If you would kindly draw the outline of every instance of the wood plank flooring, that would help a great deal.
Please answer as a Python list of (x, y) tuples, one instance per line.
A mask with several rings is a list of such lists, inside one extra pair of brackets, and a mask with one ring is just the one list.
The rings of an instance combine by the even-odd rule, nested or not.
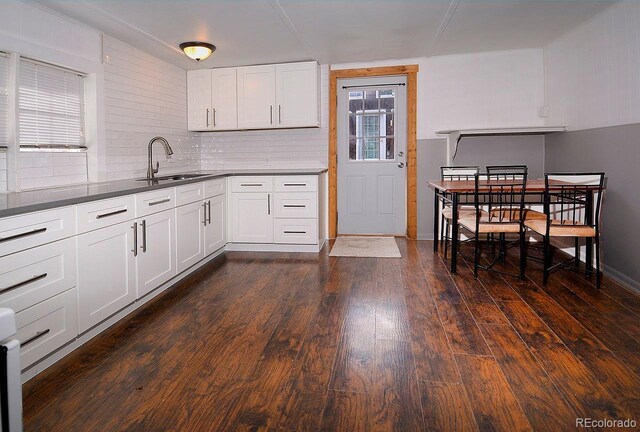
[[(526, 282), (482, 271), (476, 280), (463, 257), (457, 275), (451, 275), (441, 256), (432, 254), (432, 242), (397, 239), (402, 259), (328, 257), (328, 247), (318, 254), (227, 253), (24, 385), (25, 431), (278, 431), (575, 431), (576, 417), (640, 420), (640, 296), (607, 278), (599, 292), (583, 275), (565, 271), (554, 273), (544, 287), (540, 267), (529, 263)], [(513, 263), (508, 260), (501, 268), (513, 272)]]

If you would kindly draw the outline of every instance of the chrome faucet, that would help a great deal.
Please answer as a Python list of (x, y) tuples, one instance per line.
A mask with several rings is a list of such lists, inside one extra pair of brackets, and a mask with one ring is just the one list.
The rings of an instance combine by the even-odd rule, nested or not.
[(169, 156), (173, 154), (173, 151), (167, 140), (164, 137), (158, 136), (151, 139), (148, 145), (148, 163), (147, 180), (153, 180), (155, 175), (159, 170), (159, 162), (156, 162), (156, 168), (153, 167), (152, 154), (152, 149), (153, 145), (156, 141), (160, 141), (164, 148), (166, 156)]

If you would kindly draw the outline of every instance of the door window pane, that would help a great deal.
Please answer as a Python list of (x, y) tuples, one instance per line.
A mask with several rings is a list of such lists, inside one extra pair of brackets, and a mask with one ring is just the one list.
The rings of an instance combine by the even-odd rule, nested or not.
[(395, 89), (374, 89), (376, 90), (349, 91), (349, 112), (348, 117), (349, 139), (349, 159), (355, 161), (386, 160), (395, 160), (394, 146), (395, 132), (394, 121)]

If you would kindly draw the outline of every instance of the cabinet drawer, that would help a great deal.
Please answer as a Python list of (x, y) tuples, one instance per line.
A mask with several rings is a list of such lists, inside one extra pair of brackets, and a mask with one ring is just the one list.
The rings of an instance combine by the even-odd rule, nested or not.
[(75, 235), (74, 209), (72, 206), (52, 210), (5, 218), (0, 219), (0, 256), (9, 254)]
[(275, 192), (302, 192), (317, 191), (317, 176), (275, 176)]
[(193, 183), (188, 185), (178, 186), (175, 188), (176, 194), (176, 202), (175, 206), (179, 206), (203, 200), (204, 198), (204, 183)]
[(10, 308), (18, 312), (76, 286), (76, 265), (75, 238), (69, 238), (63, 240), (0, 258), (0, 307)]
[(226, 179), (222, 179), (212, 180), (204, 183), (205, 193), (205, 198), (208, 198), (220, 195), (225, 193)]
[(318, 228), (316, 219), (274, 219), (274, 243), (295, 244), (318, 244)]
[(174, 208), (176, 199), (175, 188), (165, 188), (163, 189), (157, 190), (136, 195), (136, 217), (141, 217), (168, 209)]
[(130, 195), (112, 199), (97, 201), (78, 205), (76, 208), (76, 232), (79, 234), (134, 219), (135, 215), (135, 195)]
[(296, 193), (274, 193), (275, 202), (274, 207), (275, 212), (274, 213), (276, 218), (317, 218), (317, 196), (316, 192), (300, 192)]
[(232, 192), (271, 192), (273, 189), (273, 177), (247, 176), (249, 177), (231, 177), (231, 186)]
[(78, 333), (77, 318), (77, 302), (76, 289), (72, 289), (22, 311), (16, 314), (16, 322), (17, 330), (16, 337), (21, 343), (21, 365), (23, 370), (76, 337)]

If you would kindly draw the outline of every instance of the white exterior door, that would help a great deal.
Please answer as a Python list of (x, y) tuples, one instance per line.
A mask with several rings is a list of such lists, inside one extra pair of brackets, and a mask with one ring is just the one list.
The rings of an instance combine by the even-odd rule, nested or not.
[(281, 64), (276, 66), (276, 100), (277, 108), (275, 117), (276, 127), (299, 127), (318, 126), (318, 64), (314, 62), (306, 62), (304, 63)]
[(188, 71), (187, 79), (188, 103), (188, 130), (197, 131), (212, 130), (211, 114), (212, 116), (212, 71), (206, 69), (198, 70)]
[(235, 68), (215, 69), (211, 70), (211, 78), (212, 110), (210, 122), (212, 130), (224, 130), (237, 129), (238, 125), (237, 109), (236, 70)]
[(136, 300), (136, 259), (132, 250), (134, 246), (134, 235), (133, 222), (129, 221), (105, 228), (100, 229), (77, 236), (78, 266), (78, 273), (79, 331), (84, 332)]
[(233, 193), (231, 201), (232, 208), (231, 210), (232, 242), (245, 243), (273, 243), (273, 220), (271, 208), (271, 194), (265, 193)]
[(138, 241), (137, 272), (138, 281), (137, 285), (138, 299), (170, 279), (177, 274), (175, 259), (175, 216), (174, 209), (162, 211), (137, 220), (139, 231)]
[(338, 234), (367, 234), (406, 235), (406, 99), (405, 76), (340, 80), (338, 86)]
[(256, 128), (269, 128), (275, 125), (275, 70), (275, 66), (272, 65), (268, 66), (256, 66), (237, 68), (238, 92), (238, 127), (247, 129)]
[(222, 247), (226, 244), (225, 227), (226, 208), (225, 207), (225, 195), (220, 195), (206, 200), (207, 208), (207, 222), (205, 228), (204, 228), (205, 256), (208, 256)]
[(190, 267), (204, 258), (204, 242), (203, 238), (204, 210), (205, 202), (200, 201), (182, 206), (175, 209), (176, 214), (177, 260), (177, 269), (179, 273)]

